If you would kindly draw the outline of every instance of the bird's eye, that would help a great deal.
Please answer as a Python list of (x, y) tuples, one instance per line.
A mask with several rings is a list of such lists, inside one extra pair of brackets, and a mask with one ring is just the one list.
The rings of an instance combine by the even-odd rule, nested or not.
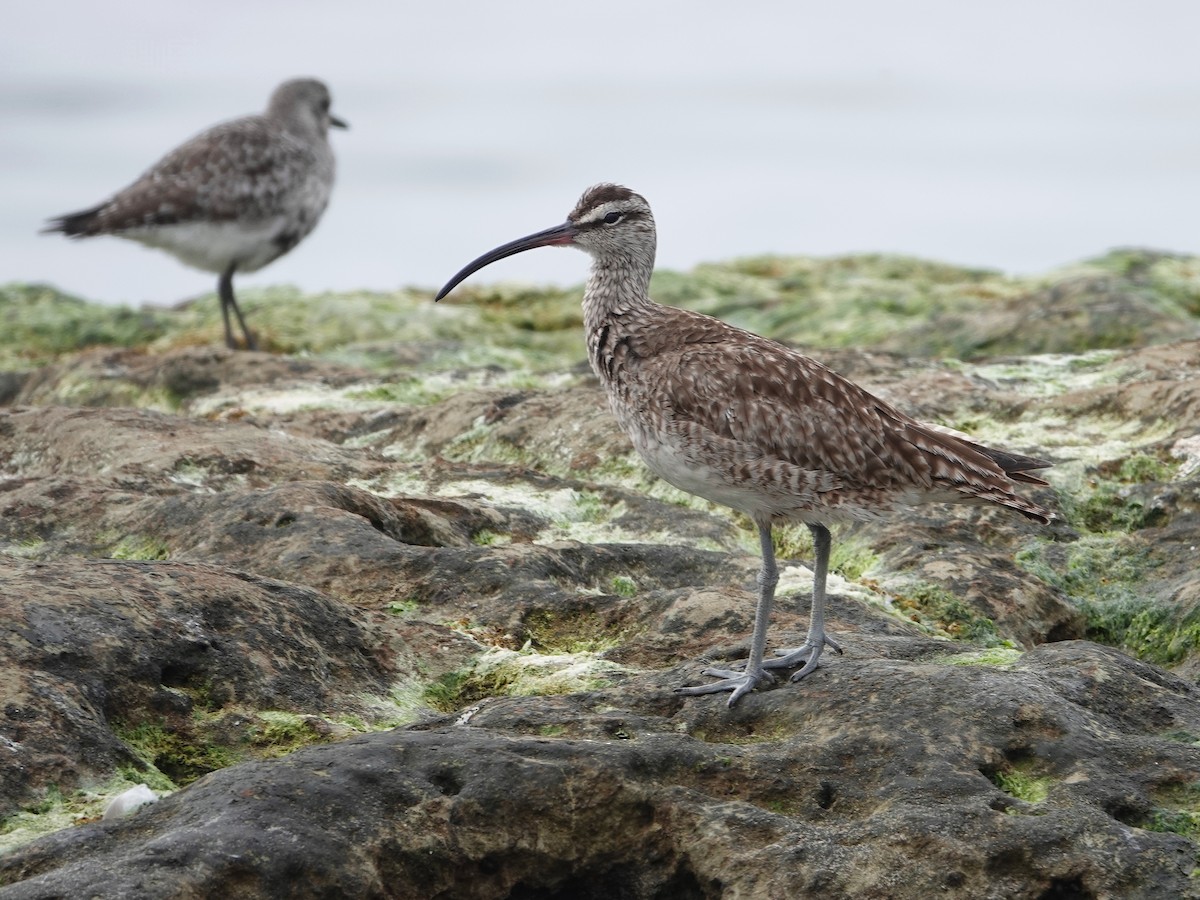
[(611, 212), (605, 215), (604, 220), (605, 223), (611, 225), (617, 223), (622, 218), (622, 214), (619, 212)]

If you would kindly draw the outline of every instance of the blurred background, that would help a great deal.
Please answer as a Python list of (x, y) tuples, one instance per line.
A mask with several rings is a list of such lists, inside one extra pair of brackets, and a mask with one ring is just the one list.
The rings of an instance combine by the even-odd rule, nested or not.
[[(649, 198), (659, 223), (659, 265), (670, 269), (766, 252), (820, 255), (867, 251), (897, 252), (1018, 273), (1038, 272), (1126, 244), (1189, 252), (1200, 250), (1200, 5), (1191, 0), (1010, 0), (1004, 4), (943, 0), (806, 2), (617, 0), (585, 4), (546, 0), (417, 3), (212, 0), (187, 5), (148, 0), (7, 4), (0, 51), (0, 281), (46, 281), (95, 301), (168, 304), (213, 290), (216, 277), (188, 269), (167, 255), (108, 237), (80, 243), (35, 233), (47, 217), (92, 205), (128, 183), (165, 152), (212, 123), (262, 109), (276, 83), (299, 74), (325, 79), (351, 131), (332, 134), (340, 168), (331, 206), (317, 231), (294, 251), (238, 285), (293, 283), (306, 290), (438, 286), (470, 259), (499, 243), (561, 222), (585, 186), (604, 180), (626, 183)], [(545, 249), (491, 266), (486, 279), (572, 284), (585, 278), (586, 260), (577, 254)]]

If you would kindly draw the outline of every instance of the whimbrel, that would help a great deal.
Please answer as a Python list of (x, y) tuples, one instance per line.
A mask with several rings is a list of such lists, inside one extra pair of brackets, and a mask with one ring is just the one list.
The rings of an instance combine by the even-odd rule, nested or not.
[[(599, 184), (586, 191), (565, 223), (502, 245), (463, 267), (437, 295), (438, 301), (473, 272), (497, 260), (540, 246), (578, 246), (593, 257), (583, 301), (584, 323), (590, 362), (608, 397), (614, 415), (651, 471), (679, 489), (746, 513), (757, 525), (762, 557), (755, 622), (745, 670), (709, 668), (703, 672), (718, 681), (678, 690), (691, 695), (730, 691), (729, 706), (762, 683), (775, 680), (768, 670), (800, 667), (790, 678), (796, 682), (814, 672), (825, 647), (842, 652), (824, 626), (826, 581), (834, 522), (877, 519), (896, 509), (928, 501), (995, 503), (1044, 524), (1052, 517), (1048, 510), (1014, 492), (1014, 483), (1045, 485), (1032, 471), (1051, 465), (1044, 461), (983, 446), (919, 422), (817, 362), (785, 346), (706, 315), (654, 303), (647, 294), (655, 257), (656, 233), (650, 207), (642, 196), (618, 184)], [(804, 644), (764, 660), (767, 629), (778, 577), (772, 540), (773, 522), (802, 521), (813, 533), (815, 556), (810, 625)]]
[(254, 272), (291, 250), (314, 229), (329, 201), (334, 179), (335, 160), (327, 138), (329, 127), (347, 128), (346, 123), (330, 113), (331, 97), (324, 83), (309, 78), (286, 81), (273, 92), (265, 113), (229, 121), (206, 130), (167, 154), (133, 183), (98, 206), (52, 219), (42, 233), (60, 232), (74, 238), (114, 235), (167, 251), (186, 264), (202, 270), (219, 273), (218, 287), (227, 346), (236, 349), (229, 313), (235, 313), (248, 349), (257, 348), (236, 301), (232, 284), (235, 272)]

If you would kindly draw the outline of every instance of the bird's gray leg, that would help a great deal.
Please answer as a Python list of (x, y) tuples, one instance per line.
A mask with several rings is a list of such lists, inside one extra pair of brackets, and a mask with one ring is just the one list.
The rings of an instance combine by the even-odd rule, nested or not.
[(709, 668), (704, 669), (702, 674), (722, 679), (710, 684), (677, 689), (677, 694), (694, 695), (731, 691), (728, 706), (732, 707), (746, 694), (750, 692), (762, 681), (774, 681), (773, 677), (763, 667), (766, 637), (778, 574), (773, 548), (770, 519), (758, 522), (762, 559), (762, 563), (758, 577), (759, 595), (751, 644), (750, 656), (743, 671)]
[(797, 649), (775, 651), (776, 656), (763, 664), (765, 669), (789, 668), (803, 662), (803, 667), (791, 676), (791, 681), (798, 681), (815, 670), (824, 647), (828, 646), (840, 654), (843, 650), (835, 641), (826, 635), (824, 626), (827, 576), (832, 537), (827, 527), (817, 524), (808, 524), (813, 537), (815, 553), (810, 625), (804, 645)]
[(231, 349), (238, 349), (237, 345), (232, 332), (229, 312), (231, 308), (236, 316), (246, 341), (246, 349), (251, 350), (257, 350), (256, 339), (247, 327), (234, 295), (232, 283), (233, 275), (236, 269), (236, 263), (231, 263), (229, 267), (221, 274), (218, 287), (224, 323), (226, 344)]
[(219, 276), (218, 291), (221, 311), (223, 318), (226, 344), (229, 349), (238, 349), (232, 333), (229, 308), (234, 302), (232, 287), (232, 277), (235, 267), (231, 265)]

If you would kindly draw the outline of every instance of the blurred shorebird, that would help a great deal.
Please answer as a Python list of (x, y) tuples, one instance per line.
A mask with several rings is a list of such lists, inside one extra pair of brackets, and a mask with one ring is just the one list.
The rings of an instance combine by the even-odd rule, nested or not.
[[(1053, 517), (1049, 510), (1013, 492), (1017, 484), (1046, 485), (1033, 471), (1051, 463), (991, 448), (917, 421), (817, 362), (785, 346), (703, 314), (654, 303), (647, 294), (657, 246), (652, 210), (642, 196), (620, 185), (599, 184), (586, 191), (565, 223), (505, 244), (469, 263), (436, 295), (438, 301), (469, 275), (492, 262), (540, 246), (577, 246), (593, 257), (583, 301), (584, 323), (590, 363), (607, 394), (614, 415), (651, 471), (680, 489), (747, 514), (757, 525), (762, 554), (758, 601), (749, 657), (743, 668), (703, 670), (717, 682), (678, 690), (689, 695), (730, 691), (729, 706), (762, 683), (775, 680), (768, 670), (800, 667), (790, 678), (796, 682), (814, 671), (825, 647), (842, 650), (824, 630), (826, 583), (831, 544), (830, 523), (881, 518), (891, 512), (928, 501), (998, 504), (1045, 525)], [(767, 630), (778, 577), (772, 541), (772, 524), (781, 521), (804, 522), (814, 537), (815, 556), (810, 625), (804, 644), (764, 660)]]
[(274, 90), (265, 113), (232, 120), (207, 129), (168, 154), (130, 185), (96, 207), (52, 218), (43, 233), (62, 233), (73, 238), (114, 235), (167, 251), (186, 264), (202, 270), (219, 273), (218, 287), (227, 346), (236, 349), (229, 313), (235, 314), (249, 350), (258, 347), (235, 300), (232, 282), (235, 272), (254, 272), (291, 250), (314, 229), (330, 199), (336, 162), (327, 138), (329, 127), (346, 128), (346, 123), (330, 113), (331, 93), (323, 83), (310, 78), (286, 81)]

